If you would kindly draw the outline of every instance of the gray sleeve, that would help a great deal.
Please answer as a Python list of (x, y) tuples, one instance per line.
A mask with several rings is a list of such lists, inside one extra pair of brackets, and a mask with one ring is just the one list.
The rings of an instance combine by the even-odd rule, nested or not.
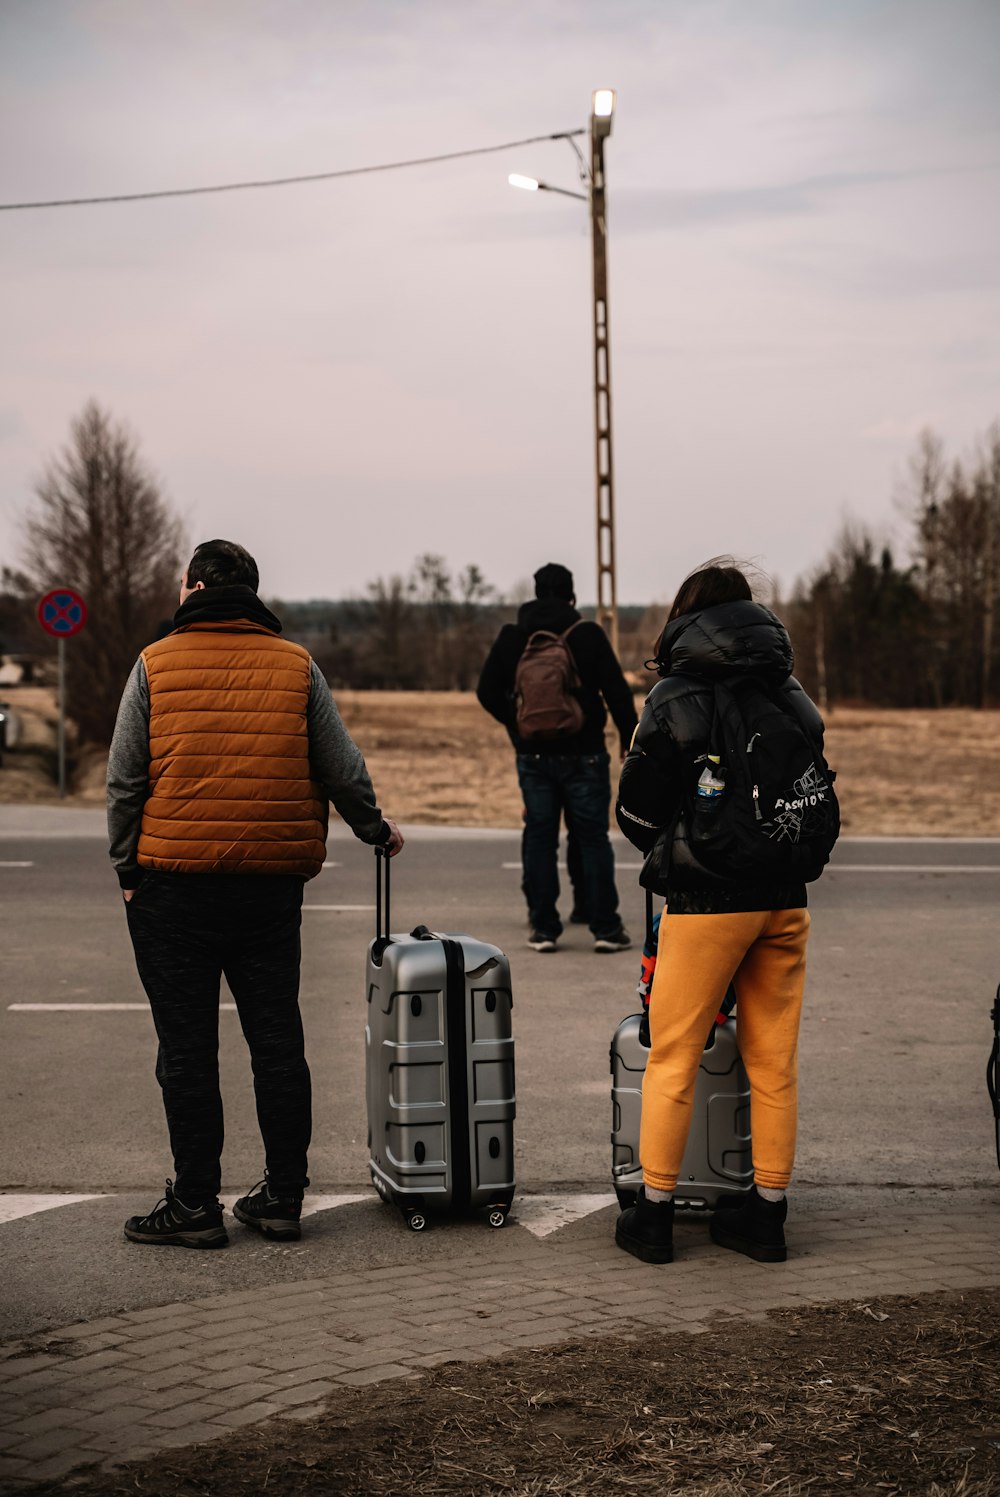
[(109, 755), (107, 777), (107, 813), (111, 862), (122, 888), (133, 888), (138, 885), (141, 875), (136, 859), (143, 810), (149, 789), (149, 691), (144, 665), (140, 656), (129, 678), (121, 699)]
[(313, 661), (311, 669), (311, 684), (307, 718), (311, 769), (315, 780), (340, 815), (360, 840), (370, 844), (380, 844), (388, 839), (389, 829), (376, 802), (374, 789), (361, 752), (348, 733), (319, 667)]

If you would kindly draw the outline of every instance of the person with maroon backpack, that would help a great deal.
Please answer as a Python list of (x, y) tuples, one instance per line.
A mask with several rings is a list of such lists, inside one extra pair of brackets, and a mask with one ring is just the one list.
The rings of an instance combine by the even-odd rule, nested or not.
[(505, 726), (513, 744), (525, 811), (522, 841), (523, 883), (530, 923), (529, 948), (541, 952), (555, 952), (563, 927), (559, 916), (558, 843), (562, 816), (575, 846), (584, 903), (597, 953), (627, 950), (632, 941), (619, 916), (613, 854), (608, 833), (611, 798), (610, 761), (603, 736), (609, 710), (626, 754), (637, 720), (632, 694), (607, 636), (597, 623), (582, 619), (576, 608), (572, 573), (562, 565), (550, 562), (534, 574), (536, 598), (520, 607), (516, 624), (504, 624), (482, 669), (476, 695), (483, 707)]

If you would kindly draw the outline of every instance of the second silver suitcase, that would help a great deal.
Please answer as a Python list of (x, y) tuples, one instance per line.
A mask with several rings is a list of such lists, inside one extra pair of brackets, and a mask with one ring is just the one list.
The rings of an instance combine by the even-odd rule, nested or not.
[[(740, 1199), (752, 1186), (749, 1083), (736, 1043), (736, 1021), (731, 1018), (715, 1026), (702, 1056), (697, 1080), (691, 1127), (675, 1194), (676, 1206), (697, 1210), (712, 1210), (726, 1197)], [(640, 1037), (643, 1014), (626, 1016), (616, 1030), (611, 1046), (613, 1183), (621, 1206), (632, 1206), (643, 1178), (639, 1157), (642, 1087), (649, 1050)]]

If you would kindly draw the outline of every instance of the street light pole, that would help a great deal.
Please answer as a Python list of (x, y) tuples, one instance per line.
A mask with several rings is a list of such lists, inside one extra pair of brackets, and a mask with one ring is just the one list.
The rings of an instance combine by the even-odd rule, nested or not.
[(587, 164), (571, 135), (565, 135), (580, 161), (581, 175), (589, 189), (586, 194), (569, 191), (521, 174), (511, 174), (508, 178), (510, 185), (529, 191), (555, 192), (588, 202), (592, 224), (593, 294), (596, 506), (597, 620), (608, 634), (617, 655), (619, 643), (616, 576), (611, 387), (607, 280), (607, 243), (604, 156), (604, 142), (611, 133), (616, 91), (602, 88), (593, 93), (589, 135), (591, 160)]
[(619, 646), (616, 575), (611, 385), (607, 277), (607, 242), (604, 159), (604, 144), (611, 131), (615, 94), (613, 90), (602, 89), (594, 91), (590, 124), (590, 202), (593, 256), (593, 294), (597, 588), (597, 620), (608, 634), (616, 654)]

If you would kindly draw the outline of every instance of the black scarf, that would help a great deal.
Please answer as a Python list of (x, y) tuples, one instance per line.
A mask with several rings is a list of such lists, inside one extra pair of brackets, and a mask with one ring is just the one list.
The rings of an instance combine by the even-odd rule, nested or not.
[(196, 623), (225, 623), (239, 620), (261, 625), (277, 635), (282, 632), (281, 622), (263, 603), (250, 586), (241, 584), (203, 588), (193, 592), (177, 610), (173, 620), (173, 628), (177, 630)]

